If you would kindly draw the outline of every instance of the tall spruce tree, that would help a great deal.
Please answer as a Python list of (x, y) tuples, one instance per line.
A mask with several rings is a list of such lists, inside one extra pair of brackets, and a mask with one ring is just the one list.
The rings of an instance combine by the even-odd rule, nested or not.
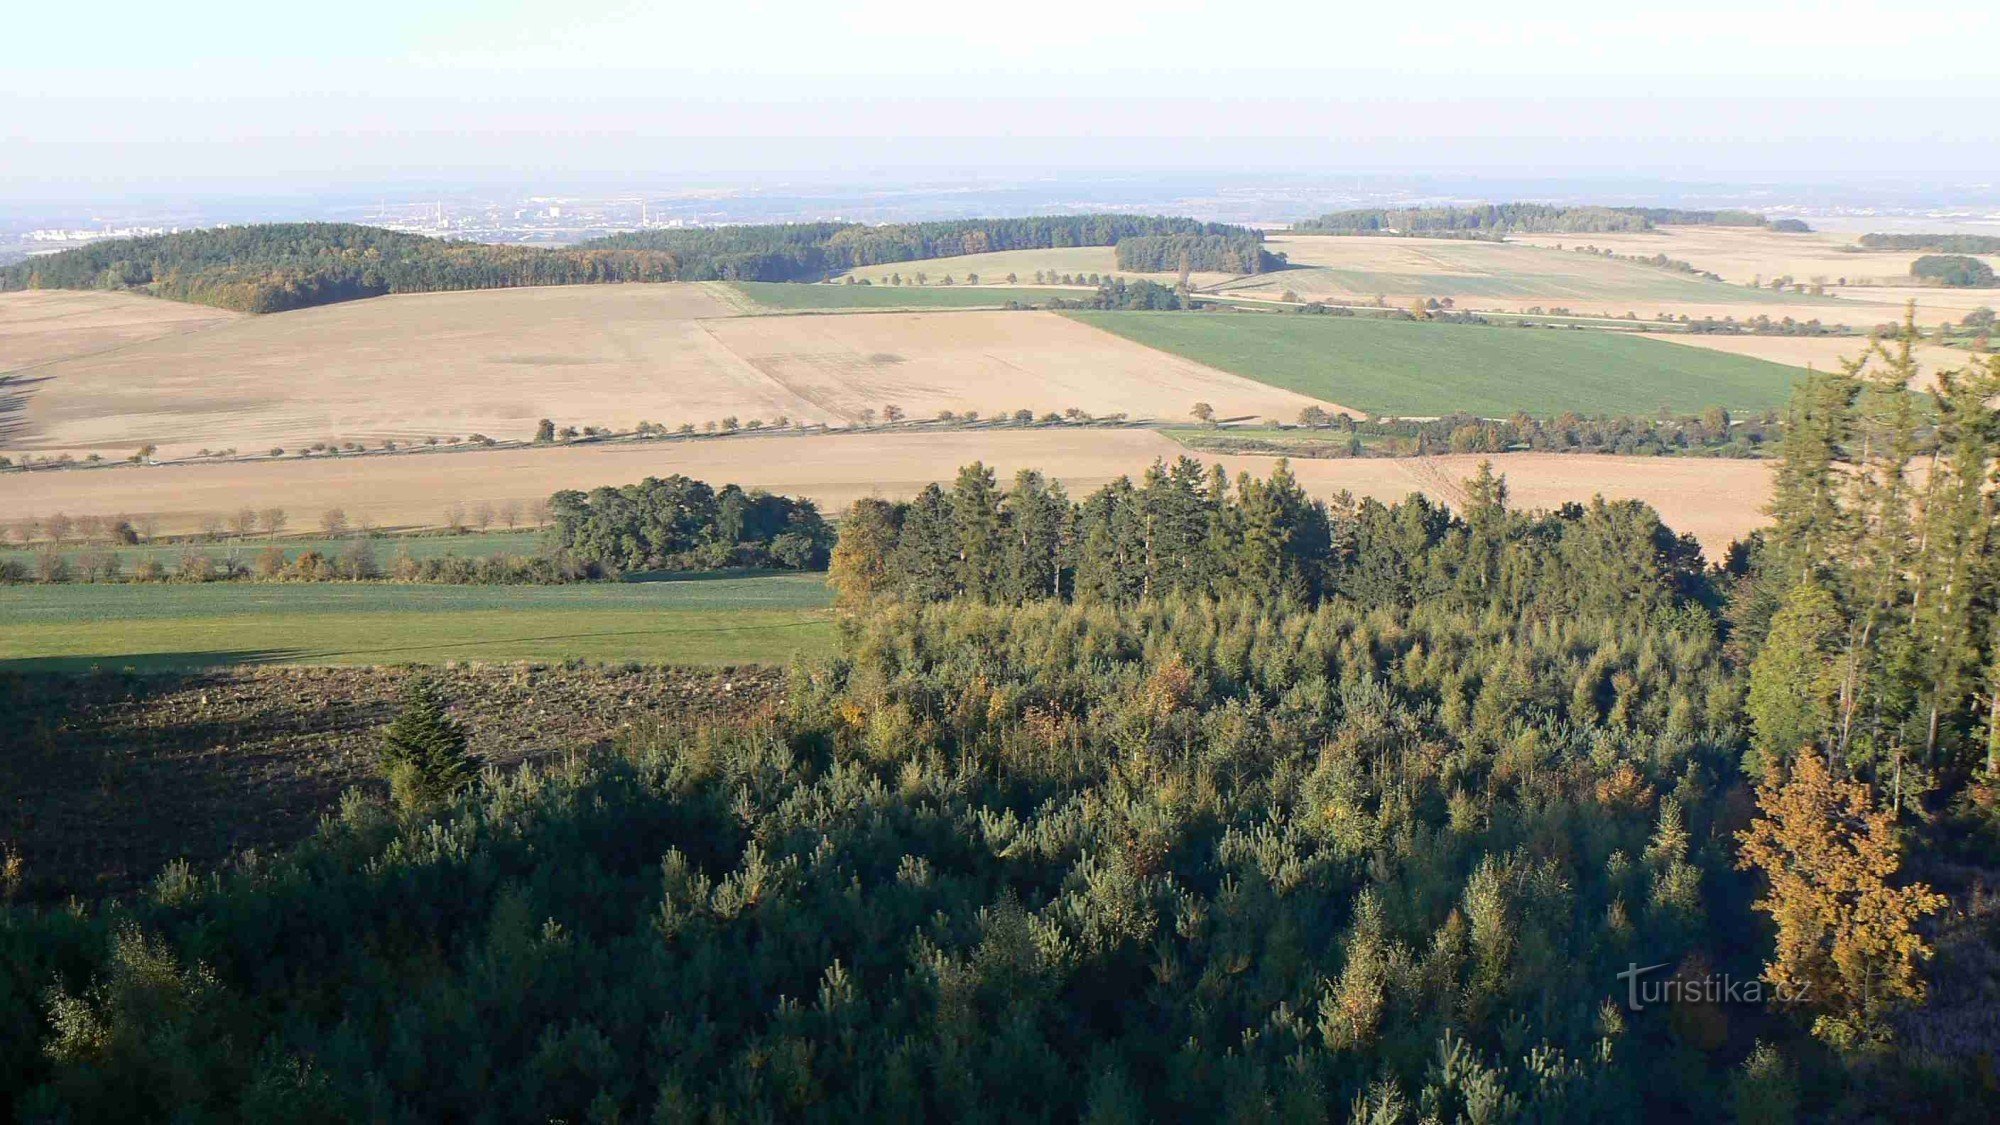
[(415, 812), (434, 807), (464, 787), (475, 774), (476, 764), (467, 751), (466, 731), (448, 716), (437, 685), (428, 675), (417, 675), (404, 685), (400, 710), (384, 732), (379, 757), (397, 803)]

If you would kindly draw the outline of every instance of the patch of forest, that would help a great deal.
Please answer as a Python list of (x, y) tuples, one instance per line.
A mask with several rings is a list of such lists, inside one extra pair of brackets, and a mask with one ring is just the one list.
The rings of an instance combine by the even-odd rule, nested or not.
[(2000, 254), (2000, 235), (1952, 234), (1906, 234), (1868, 233), (1859, 238), (1859, 246), (1869, 250), (1940, 252), (1954, 254)]
[(1392, 233), (1462, 237), (1500, 236), (1509, 233), (1602, 233), (1647, 231), (1659, 224), (1765, 227), (1775, 230), (1800, 231), (1810, 229), (1797, 220), (1770, 220), (1756, 213), (1733, 210), (1695, 210), (1664, 208), (1553, 205), (1534, 202), (1480, 205), (1409, 208), (1362, 208), (1334, 212), (1294, 224), (1292, 230), (1304, 233), (1358, 234)]
[(447, 240), (353, 224), (305, 223), (248, 225), (101, 242), (0, 268), (0, 291), (36, 288), (128, 290), (244, 312), (267, 313), (396, 293), (618, 282), (818, 280), (857, 266), (1018, 249), (1114, 245), (1125, 238), (1164, 236), (1256, 242), (1262, 236), (1242, 228), (1181, 218), (1122, 215), (1078, 215), (996, 220), (964, 220), (872, 226), (839, 222), (641, 231), (595, 239), (569, 248), (536, 248)]
[(1146, 237), (1216, 238), (1261, 241), (1261, 235), (1245, 228), (1176, 217), (1102, 214), (903, 223), (878, 226), (832, 223), (635, 231), (580, 243), (579, 249), (623, 249), (659, 251), (677, 255), (690, 263), (689, 280), (791, 281), (819, 279), (857, 267), (1013, 250), (1116, 245), (1123, 240)]

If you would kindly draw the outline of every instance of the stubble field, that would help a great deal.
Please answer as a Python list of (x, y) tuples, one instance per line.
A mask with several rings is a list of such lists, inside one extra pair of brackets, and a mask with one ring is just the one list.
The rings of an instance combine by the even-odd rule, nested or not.
[[(643, 420), (674, 426), (735, 418), (844, 424), (891, 403), (920, 418), (945, 410), (1064, 410), (1180, 417), (1196, 399), (1233, 413), (1290, 415), (1313, 400), (1154, 351), (1046, 312), (953, 312), (827, 316), (741, 316), (708, 285), (611, 285), (392, 296), (267, 316), (221, 320), (199, 329), (31, 366), (9, 452), (124, 457), (143, 444), (157, 444), (163, 457), (230, 448), (249, 454), (319, 443), (418, 443), (432, 437), (529, 438), (539, 419), (628, 430)], [(4, 294), (2, 307), (40, 294)]]

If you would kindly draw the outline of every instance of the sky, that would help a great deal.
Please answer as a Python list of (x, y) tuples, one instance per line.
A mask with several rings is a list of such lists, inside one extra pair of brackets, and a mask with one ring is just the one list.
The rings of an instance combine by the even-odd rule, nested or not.
[(85, 6), (34, 3), (0, 17), (0, 196), (49, 198), (233, 185), (256, 190), (571, 176), (1093, 169), (1292, 171), (1449, 170), (1459, 172), (2000, 176), (2000, 82), (1988, 48), (2000, 35), (2000, 4), (1928, 0), (1632, 5), (1549, 0), (1521, 7), (1448, 1), (1414, 4), (1017, 1), (996, 5), (876, 0), (677, 3), (355, 0), (336, 6), (213, 0), (178, 6), (117, 0)]

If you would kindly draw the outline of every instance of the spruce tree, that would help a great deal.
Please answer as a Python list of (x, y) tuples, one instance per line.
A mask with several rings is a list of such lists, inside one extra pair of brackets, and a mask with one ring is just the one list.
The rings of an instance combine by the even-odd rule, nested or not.
[(449, 718), (434, 680), (420, 674), (405, 684), (400, 711), (385, 730), (379, 757), (397, 803), (413, 811), (431, 808), (457, 792), (474, 777), (475, 763), (467, 751), (467, 737), (462, 727)]

